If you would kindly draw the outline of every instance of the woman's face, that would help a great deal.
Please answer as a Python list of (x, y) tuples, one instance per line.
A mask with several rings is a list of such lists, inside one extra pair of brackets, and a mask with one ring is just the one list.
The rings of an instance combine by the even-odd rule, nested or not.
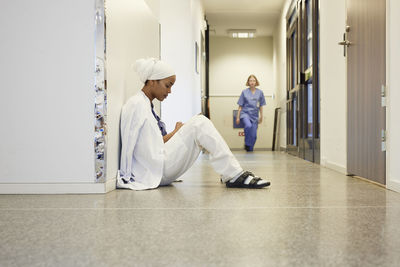
[(256, 85), (256, 79), (254, 77), (250, 77), (250, 78), (248, 82), (250, 87), (255, 87)]
[(176, 79), (176, 76), (174, 75), (167, 78), (161, 79), (163, 80), (153, 81), (152, 93), (153, 97), (159, 100), (160, 101), (162, 101), (167, 98), (168, 94), (172, 93), (171, 92), (171, 88), (174, 84)]

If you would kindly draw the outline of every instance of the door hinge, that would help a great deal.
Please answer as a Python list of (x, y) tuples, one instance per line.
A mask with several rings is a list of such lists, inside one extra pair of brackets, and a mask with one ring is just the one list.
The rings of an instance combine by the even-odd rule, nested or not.
[(381, 131), (381, 149), (382, 151), (386, 151), (386, 131), (387, 130), (383, 129)]
[(386, 85), (382, 85), (381, 88), (381, 105), (382, 107), (386, 107), (386, 91), (387, 89)]

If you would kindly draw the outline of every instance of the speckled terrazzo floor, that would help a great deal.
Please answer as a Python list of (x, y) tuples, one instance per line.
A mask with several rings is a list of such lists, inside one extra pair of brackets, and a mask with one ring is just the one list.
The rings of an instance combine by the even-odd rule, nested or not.
[(182, 178), (183, 182), (155, 190), (140, 192), (125, 190), (116, 190), (105, 195), (0, 195), (0, 266), (317, 266), (398, 266), (400, 261), (400, 194), (385, 189), (361, 180), (347, 176), (280, 152), (234, 152), (243, 167), (269, 179), (272, 183), (271, 188), (258, 190), (226, 189), (203, 155)]

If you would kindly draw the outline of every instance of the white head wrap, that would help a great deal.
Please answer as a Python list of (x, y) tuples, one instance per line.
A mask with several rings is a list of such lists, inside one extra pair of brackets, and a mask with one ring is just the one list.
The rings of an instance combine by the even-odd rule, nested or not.
[(159, 80), (175, 75), (175, 71), (167, 64), (164, 62), (154, 58), (150, 58), (146, 59), (140, 59), (136, 61), (134, 65), (134, 69), (138, 74), (140, 78), (140, 80), (144, 83), (148, 80)]

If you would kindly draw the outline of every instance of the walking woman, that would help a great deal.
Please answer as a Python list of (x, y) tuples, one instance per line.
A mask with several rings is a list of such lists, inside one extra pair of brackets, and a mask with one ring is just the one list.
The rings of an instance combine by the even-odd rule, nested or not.
[(241, 120), (244, 125), (245, 139), (245, 147), (246, 151), (253, 151), (254, 147), (257, 137), (257, 132), (258, 124), (262, 123), (263, 106), (266, 105), (265, 97), (262, 91), (255, 87), (260, 85), (257, 79), (253, 74), (247, 78), (246, 86), (250, 86), (247, 89), (243, 90), (239, 99), (238, 104), (239, 106), (236, 120), (236, 124), (240, 123)]

